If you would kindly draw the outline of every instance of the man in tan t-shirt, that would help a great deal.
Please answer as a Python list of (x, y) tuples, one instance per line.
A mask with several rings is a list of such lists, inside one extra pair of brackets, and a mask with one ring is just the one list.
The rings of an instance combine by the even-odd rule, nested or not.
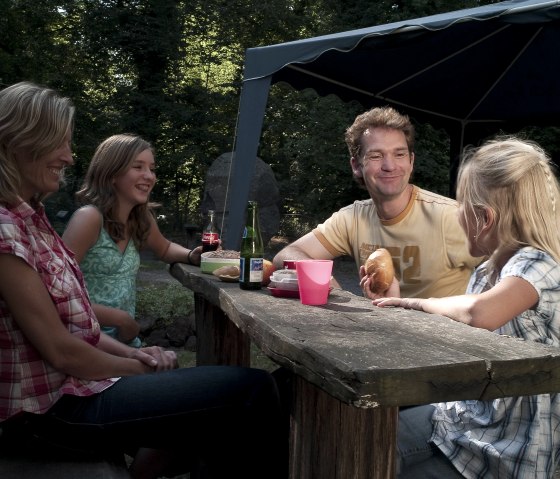
[[(389, 107), (372, 109), (358, 116), (345, 135), (351, 158), (350, 163), (355, 180), (367, 189), (371, 198), (367, 200), (357, 201), (335, 213), (323, 223), (279, 252), (273, 261), (277, 268), (282, 267), (284, 259), (331, 259), (344, 255), (353, 256), (363, 279), (364, 273), (362, 266), (371, 252), (380, 247), (385, 248), (391, 253), (398, 283), (390, 288), (386, 295), (399, 295), (405, 297), (441, 297), (464, 293), (473, 268), (481, 262), (482, 258), (473, 258), (468, 252), (466, 239), (457, 219), (458, 204), (453, 200), (419, 188), (409, 183), (414, 164), (414, 128), (408, 117)], [(363, 289), (371, 299), (376, 297), (362, 280)]]

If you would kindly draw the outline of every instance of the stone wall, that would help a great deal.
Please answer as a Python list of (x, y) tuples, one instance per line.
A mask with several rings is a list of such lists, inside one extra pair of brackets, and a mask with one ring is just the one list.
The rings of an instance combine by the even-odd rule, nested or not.
[[(251, 180), (249, 195), (249, 200), (257, 201), (259, 208), (259, 221), (261, 232), (265, 246), (277, 232), (280, 224), (280, 210), (279, 206), (280, 200), (278, 184), (272, 170), (269, 165), (257, 157), (254, 173)], [(227, 216), (225, 209), (229, 178), (230, 174), (232, 153), (224, 153), (213, 162), (206, 175), (205, 188), (201, 205), (201, 211), (205, 216), (210, 209), (216, 211), (216, 223), (219, 229), (222, 230), (222, 218)], [(226, 231), (221, 231), (223, 237)]]

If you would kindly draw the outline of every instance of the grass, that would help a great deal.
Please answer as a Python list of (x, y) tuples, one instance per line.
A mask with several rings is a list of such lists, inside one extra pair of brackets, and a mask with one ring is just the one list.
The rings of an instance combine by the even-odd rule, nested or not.
[[(262, 369), (271, 372), (278, 368), (278, 365), (271, 360), (255, 345), (251, 343), (251, 367)], [(178, 350), (176, 351), (180, 368), (181, 367), (192, 367), (196, 366), (196, 354), (197, 353), (185, 350)]]
[(192, 367), (196, 366), (196, 352), (192, 352), (184, 349), (180, 350), (176, 350), (177, 357), (178, 359), (179, 367)]
[(136, 314), (139, 316), (149, 316), (168, 323), (180, 318), (186, 318), (194, 307), (194, 297), (192, 292), (178, 283), (154, 283), (144, 286), (140, 283), (137, 292)]

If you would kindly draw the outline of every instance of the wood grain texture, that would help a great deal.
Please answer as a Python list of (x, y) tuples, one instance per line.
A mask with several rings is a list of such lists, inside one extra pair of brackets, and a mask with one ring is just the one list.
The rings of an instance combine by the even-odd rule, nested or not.
[(198, 364), (249, 364), (249, 340), (254, 341), (268, 356), (294, 374), (290, 409), (290, 479), (394, 479), (399, 405), (411, 405), (457, 399), (488, 399), (505, 396), (555, 392), (559, 390), (560, 349), (503, 336), (470, 327), (440, 316), (396, 308), (374, 308), (370, 301), (341, 290), (334, 290), (325, 306), (303, 306), (298, 300), (273, 297), (266, 291), (244, 291), (236, 284), (220, 282), (217, 278), (201, 273), (198, 268), (175, 264), (171, 270), (172, 275), (194, 292), (199, 344)]
[(331, 479), (354, 478), (391, 479), (395, 475), (396, 439), (398, 407), (357, 408), (341, 402), (302, 378), (296, 377), (294, 383), (294, 390), (291, 419), (290, 464), (290, 478), (312, 478)]
[(360, 407), (410, 405), (457, 399), (489, 399), (499, 397), (560, 391), (560, 349), (500, 335), (461, 324), (444, 317), (398, 308), (376, 308), (367, 300), (342, 290), (334, 290), (325, 306), (303, 306), (299, 300), (273, 297), (266, 289), (258, 291), (244, 291), (236, 284), (221, 282), (211, 275), (203, 274), (195, 267), (177, 264), (171, 269), (171, 274), (183, 284), (223, 311), (232, 322), (278, 364), (287, 368), (344, 403)]
[(195, 314), (197, 333), (197, 346), (196, 359), (197, 365), (219, 365), (224, 364), (240, 366), (250, 366), (250, 339), (235, 326), (220, 308), (204, 300), (201, 294), (195, 293)]

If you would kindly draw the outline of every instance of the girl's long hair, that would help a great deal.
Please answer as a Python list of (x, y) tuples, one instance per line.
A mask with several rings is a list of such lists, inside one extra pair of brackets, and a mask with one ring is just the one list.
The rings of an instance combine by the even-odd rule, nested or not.
[(142, 152), (148, 149), (153, 151), (152, 145), (137, 135), (127, 134), (118, 134), (110, 137), (103, 141), (97, 148), (92, 159), (81, 188), (75, 195), (81, 204), (92, 204), (99, 209), (103, 216), (104, 224), (109, 234), (114, 241), (119, 241), (125, 239), (127, 230), (137, 249), (141, 249), (148, 235), (150, 224), (150, 218), (153, 214), (154, 203), (148, 203), (137, 205), (131, 210), (126, 225), (120, 222), (117, 217), (117, 198), (114, 186), (114, 179), (127, 171), (136, 157)]
[(479, 148), (466, 151), (458, 175), (457, 200), (463, 204), (464, 210), (471, 213), (479, 224), (482, 220), (480, 214), (484, 207), (491, 209), (494, 213), (496, 220), (495, 227), (499, 244), (489, 259), (489, 274), (494, 277), (498, 273), (495, 261), (506, 251), (516, 250), (525, 246), (530, 246), (549, 253), (556, 261), (560, 263), (560, 189), (549, 158), (541, 147), (536, 143), (509, 136), (489, 141)]

